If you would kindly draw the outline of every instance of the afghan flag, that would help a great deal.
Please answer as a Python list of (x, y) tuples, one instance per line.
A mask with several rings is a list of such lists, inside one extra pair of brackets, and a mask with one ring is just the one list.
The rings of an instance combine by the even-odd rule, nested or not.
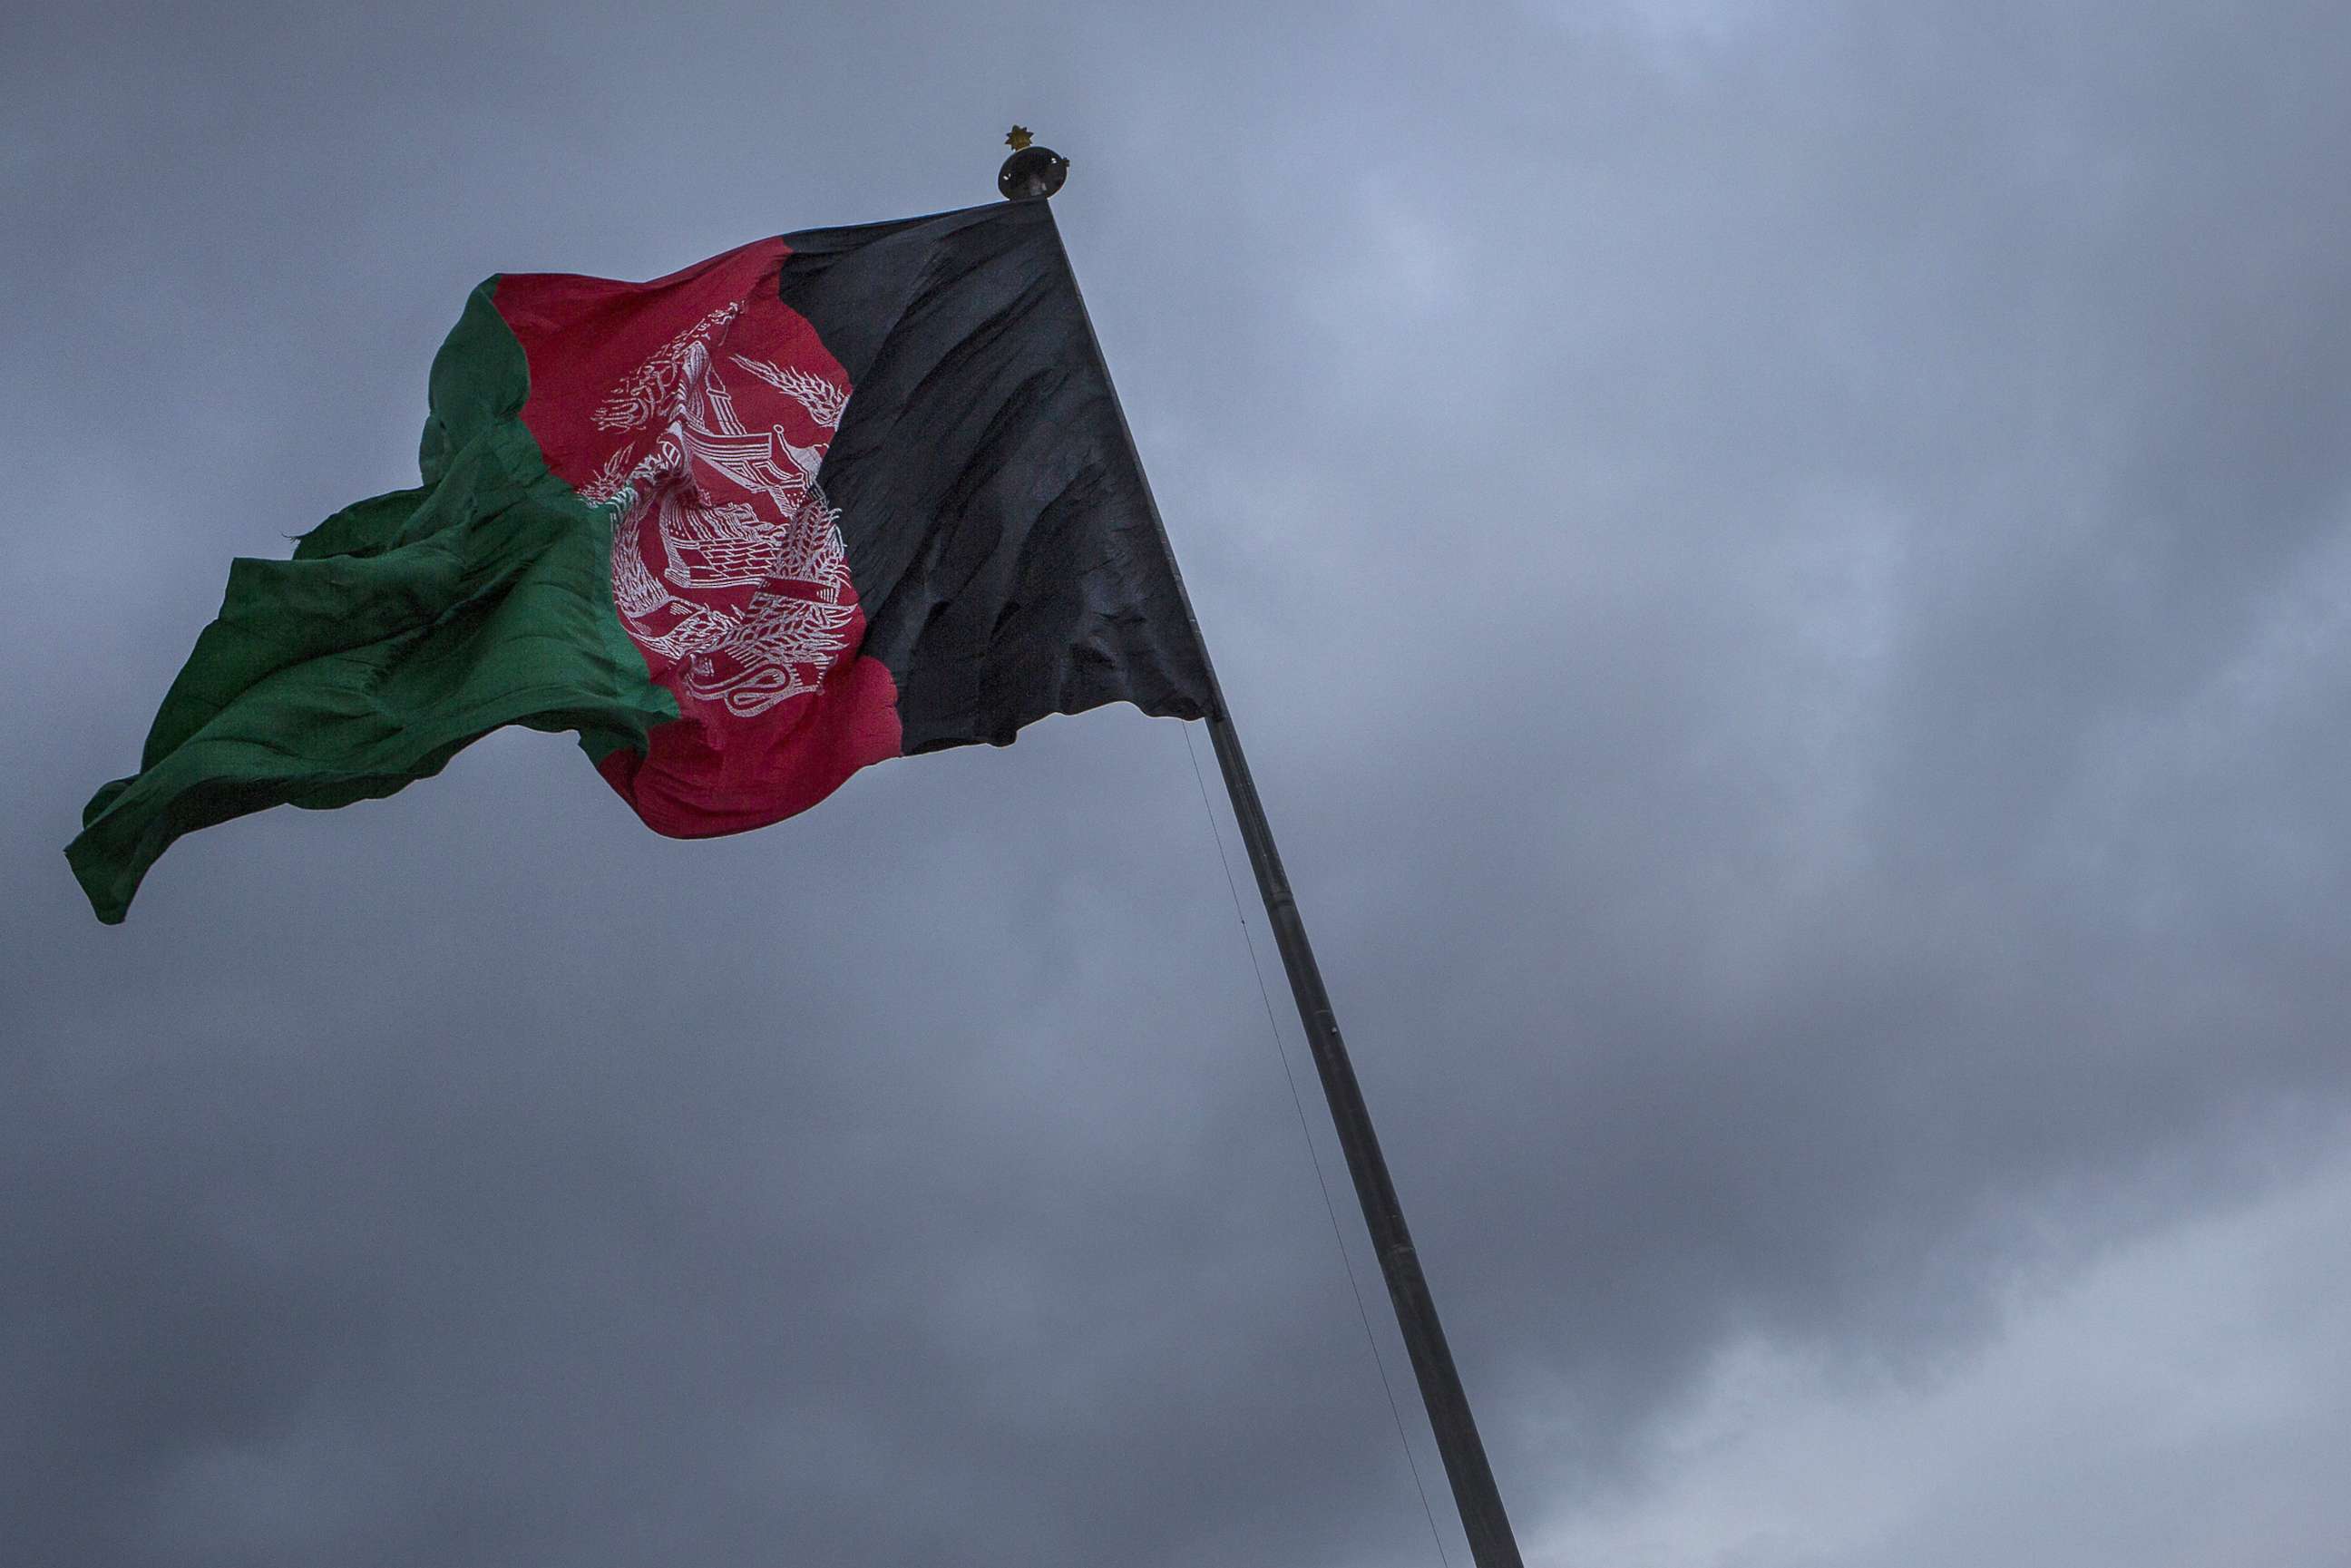
[(1006, 743), (1032, 720), (1125, 700), (1151, 716), (1206, 716), (1212, 687), (1177, 579), (1046, 202), (1020, 201), (900, 222), (799, 233), (758, 242), (643, 285), (555, 273), (496, 276), (476, 288), (433, 364), (419, 486), (358, 502), (300, 538), (289, 560), (235, 560), (223, 606), (163, 700), (137, 773), (99, 790), (67, 855), (101, 921), (119, 922), (149, 867), (180, 834), (275, 805), (331, 808), (397, 791), (500, 726), (576, 732), (591, 762), (651, 828), (682, 838), (740, 832), (804, 811), (872, 762), (971, 742)]

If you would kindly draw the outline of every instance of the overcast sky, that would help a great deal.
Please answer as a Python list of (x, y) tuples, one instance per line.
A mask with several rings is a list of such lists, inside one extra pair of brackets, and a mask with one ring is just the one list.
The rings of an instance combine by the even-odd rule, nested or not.
[[(982, 202), (1016, 118), (1074, 161), (1056, 209), (1232, 698), (1530, 1563), (1574, 1568), (2160, 1568), (2351, 1563), (2351, 971), (2343, 953), (2351, 868), (2351, 10), (2167, 3), (1279, 5), (106, 6), (35, 0), (0, 14), (0, 444), (11, 490), (0, 919), (0, 1558), (41, 1566), (610, 1568), (638, 1564), (1394, 1568), (1437, 1562), (1261, 1006), (1179, 726), (1116, 708), (868, 771), (809, 815), (744, 838), (682, 844), (646, 833), (564, 737), (507, 733), (388, 801), (241, 820), (176, 846), (120, 930), (96, 925), (59, 854), (91, 789), (123, 771), (239, 554), (267, 556), (347, 501), (413, 483), (427, 364), (473, 284), (500, 269), (651, 277), (758, 235)], [(1467, 1563), (1383, 1299), (1369, 1301), (1451, 1563)], [(1377, 1288), (1319, 1102), (1309, 1119), (1364, 1286)], [(1312, 1082), (1270, 950), (1280, 1047)]]

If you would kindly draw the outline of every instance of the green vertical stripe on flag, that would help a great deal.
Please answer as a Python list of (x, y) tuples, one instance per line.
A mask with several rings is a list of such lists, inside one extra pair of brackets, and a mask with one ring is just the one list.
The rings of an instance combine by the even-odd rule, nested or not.
[(495, 308), (496, 278), (477, 288), (434, 361), (419, 487), (360, 501), (302, 538), (290, 560), (235, 560), (220, 617), (203, 632), (154, 721), (138, 773), (99, 790), (67, 855), (100, 919), (119, 923), (147, 869), (180, 834), (279, 804), (327, 809), (388, 794), (439, 770), (462, 747), (503, 725), (577, 733), (594, 759), (623, 746), (643, 750), (650, 728), (678, 716), (674, 699), (654, 684), (614, 614), (610, 577), (611, 521), (552, 474), (520, 414), (529, 387), (526, 356)]

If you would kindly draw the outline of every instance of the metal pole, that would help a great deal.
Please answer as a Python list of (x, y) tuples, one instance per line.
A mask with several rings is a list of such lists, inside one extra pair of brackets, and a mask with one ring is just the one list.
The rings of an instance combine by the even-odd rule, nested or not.
[[(1477, 1568), (1521, 1568), (1521, 1559), (1480, 1438), (1259, 796), (1122, 408), (1117, 408), (1120, 432), (1144, 485), (1144, 495), (1207, 674), (1214, 708), (1207, 721), (1216, 755), (1383, 1273)], [(1090, 346), (1108, 386), (1109, 368), (1079, 294)], [(1078, 285), (1056, 226), (1049, 224), (1073, 294)]]

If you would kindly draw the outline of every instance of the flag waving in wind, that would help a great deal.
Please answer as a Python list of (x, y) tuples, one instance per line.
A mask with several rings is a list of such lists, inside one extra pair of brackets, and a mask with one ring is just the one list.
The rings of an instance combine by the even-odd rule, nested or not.
[(433, 365), (419, 486), (357, 503), (300, 538), (290, 560), (235, 560), (222, 609), (163, 700), (136, 774), (99, 789), (68, 854), (101, 921), (120, 922), (146, 870), (179, 834), (280, 803), (324, 809), (394, 792), (500, 726), (574, 731), (602, 775), (652, 828), (679, 837), (738, 832), (805, 810), (873, 761), (971, 742), (1006, 743), (1033, 719), (1126, 700), (1150, 715), (1201, 718), (1212, 706), (1207, 671), (1046, 203), (1017, 200), (922, 219), (791, 235), (752, 244), (645, 285), (549, 273), (496, 277), (477, 287)]

